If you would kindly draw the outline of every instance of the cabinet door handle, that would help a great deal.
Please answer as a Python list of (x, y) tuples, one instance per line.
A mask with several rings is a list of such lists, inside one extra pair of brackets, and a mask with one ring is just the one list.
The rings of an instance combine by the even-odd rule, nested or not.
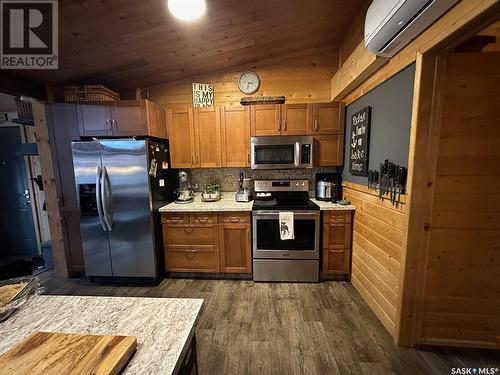
[(251, 162), (250, 157), (250, 153), (247, 153), (248, 163), (249, 166)]
[(191, 154), (191, 163), (193, 167), (195, 164), (195, 159), (194, 154)]
[(285, 119), (284, 122), (284, 131), (287, 131), (287, 123)]
[(199, 167), (200, 165), (200, 157), (201, 156), (197, 155), (197, 163)]
[(318, 131), (319, 129), (319, 123), (317, 119), (314, 120), (315, 124), (315, 130)]
[(277, 130), (280, 131), (281, 131), (281, 124), (279, 119), (277, 122)]

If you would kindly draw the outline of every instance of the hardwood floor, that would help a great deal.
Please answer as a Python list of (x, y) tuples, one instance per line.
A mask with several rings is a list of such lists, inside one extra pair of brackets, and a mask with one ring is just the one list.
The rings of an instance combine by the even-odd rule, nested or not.
[(198, 355), (200, 374), (426, 374), (451, 374), (451, 367), (500, 367), (499, 351), (430, 347), (419, 350), (395, 347), (389, 335), (364, 301), (348, 282), (324, 282), (317, 284), (259, 283), (243, 280), (201, 280), (167, 279), (155, 287), (103, 286), (92, 284), (85, 279), (74, 279), (61, 283), (49, 276), (43, 279), (47, 294), (126, 296), (199, 298), (206, 300), (197, 329)]

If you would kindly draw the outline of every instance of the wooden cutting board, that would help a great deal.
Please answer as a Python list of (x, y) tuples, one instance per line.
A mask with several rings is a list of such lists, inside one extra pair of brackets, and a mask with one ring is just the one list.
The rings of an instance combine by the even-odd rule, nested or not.
[(5, 353), (0, 356), (0, 375), (15, 374), (89, 374), (118, 374), (134, 353), (137, 346), (136, 338), (131, 336), (93, 335), (44, 332), (36, 332)]

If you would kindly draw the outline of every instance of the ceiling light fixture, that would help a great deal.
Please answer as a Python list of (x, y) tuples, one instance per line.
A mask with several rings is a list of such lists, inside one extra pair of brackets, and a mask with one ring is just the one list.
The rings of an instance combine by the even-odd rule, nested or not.
[(183, 20), (187, 21), (191, 21), (196, 19), (200, 17), (205, 13), (206, 9), (206, 4), (205, 0), (168, 0), (168, 8), (172, 15), (177, 18)]

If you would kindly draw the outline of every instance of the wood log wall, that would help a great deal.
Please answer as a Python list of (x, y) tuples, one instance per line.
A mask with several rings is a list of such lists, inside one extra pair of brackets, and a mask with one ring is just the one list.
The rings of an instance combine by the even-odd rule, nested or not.
[(205, 74), (186, 79), (146, 88), (152, 100), (157, 103), (169, 107), (192, 105), (192, 83), (209, 83), (214, 85), (214, 91), (215, 105), (219, 106), (232, 105), (239, 105), (240, 99), (245, 96), (238, 88), (237, 81), (242, 72), (250, 69), (255, 71), (260, 76), (261, 82), (260, 88), (253, 96), (264, 96), (285, 95), (287, 103), (324, 102), (330, 102), (330, 78), (337, 71), (338, 63), (338, 48), (331, 48), (300, 52), (296, 56), (285, 59), (278, 59), (273, 63), (247, 65), (239, 66), (228, 71)]
[(352, 257), (352, 283), (393, 337), (396, 333), (398, 314), (397, 308), (403, 235), (406, 214), (405, 197), (402, 195), (402, 203), (396, 209), (387, 198), (380, 200), (377, 191), (369, 189), (365, 186), (347, 182), (343, 182), (343, 196), (356, 206), (356, 211), (354, 215)]
[(455, 53), (448, 56), (446, 79), (444, 80), (437, 165), (426, 268), (421, 343), (446, 344), (495, 347), (495, 336), (500, 335), (500, 131), (499, 123), (500, 113), (500, 52), (486, 53)]

